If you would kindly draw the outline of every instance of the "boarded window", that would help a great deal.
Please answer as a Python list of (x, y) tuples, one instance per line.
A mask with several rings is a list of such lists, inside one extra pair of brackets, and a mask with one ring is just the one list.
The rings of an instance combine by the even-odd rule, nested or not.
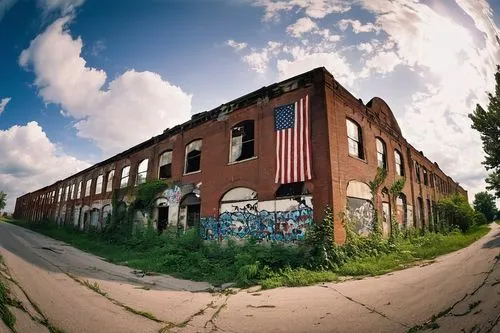
[(106, 188), (106, 192), (111, 192), (113, 188), (114, 170), (112, 170), (107, 173)]
[(145, 160), (141, 161), (138, 167), (136, 182), (136, 185), (140, 184), (145, 183), (147, 178), (148, 164), (149, 160), (147, 159), (143, 159)]
[(382, 169), (386, 169), (387, 167), (387, 159), (386, 146), (384, 141), (379, 138), (376, 138), (376, 142), (377, 156), (378, 167)]
[(254, 120), (248, 120), (239, 123), (234, 126), (231, 131), (231, 143), (230, 162), (234, 162), (241, 161), (251, 158), (255, 156), (254, 147)]
[(122, 170), (121, 176), (120, 187), (120, 188), (124, 188), (128, 186), (129, 177), (130, 167), (131, 166), (125, 166)]
[(400, 152), (396, 150), (394, 151), (395, 161), (395, 166), (397, 175), (402, 176), (404, 176), (405, 172), (404, 171), (404, 167), (403, 158)]
[(193, 172), (200, 171), (202, 142), (202, 140), (195, 140), (187, 145), (186, 148), (185, 172), (185, 174), (191, 173)]
[(103, 179), (103, 175), (99, 175), (97, 178), (96, 183), (95, 194), (100, 194), (102, 193)]
[(88, 179), (86, 183), (85, 193), (85, 197), (91, 196), (90, 195), (91, 191), (92, 179)]
[(349, 154), (356, 157), (363, 159), (364, 158), (363, 149), (362, 137), (361, 128), (357, 123), (349, 119), (346, 119), (347, 129), (348, 142), (348, 146)]
[(166, 151), (160, 156), (159, 165), (159, 178), (162, 179), (171, 178), (172, 174), (171, 168), (172, 166), (172, 151)]

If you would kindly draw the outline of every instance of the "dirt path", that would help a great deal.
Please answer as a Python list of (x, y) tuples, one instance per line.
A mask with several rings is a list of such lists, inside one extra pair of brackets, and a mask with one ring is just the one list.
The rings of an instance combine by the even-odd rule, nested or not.
[(234, 294), (213, 294), (201, 291), (211, 287), (207, 284), (176, 279), (166, 276), (136, 276), (130, 268), (115, 265), (34, 232), (12, 225), (0, 223), (0, 250), (13, 277), (54, 326), (69, 332), (158, 332), (163, 329), (173, 332), (404, 332), (431, 327), (448, 332), (500, 332), (500, 265), (497, 257), (500, 253), (500, 226), (495, 224), (489, 234), (469, 247), (439, 258), (433, 264), (409, 269), (378, 277), (299, 288), (282, 288), (266, 291), (242, 290)]

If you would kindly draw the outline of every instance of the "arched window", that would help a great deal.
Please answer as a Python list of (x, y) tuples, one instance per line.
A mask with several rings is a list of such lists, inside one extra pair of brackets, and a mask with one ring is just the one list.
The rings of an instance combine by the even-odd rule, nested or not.
[(428, 176), (427, 169), (424, 167), (422, 167), (423, 175), (423, 179), (424, 185), (428, 185)]
[(136, 182), (136, 185), (141, 184), (146, 182), (148, 168), (148, 164), (149, 160), (147, 159), (143, 159), (145, 160), (141, 161), (138, 167)]
[(112, 170), (107, 173), (106, 188), (106, 192), (111, 192), (113, 188), (113, 184), (114, 174), (115, 170)]
[(102, 193), (103, 181), (103, 176), (102, 174), (98, 176), (96, 182), (95, 194), (100, 194)]
[(130, 167), (130, 166), (125, 166), (122, 170), (121, 175), (120, 188), (124, 188), (128, 186), (129, 177)]
[(77, 192), (77, 199), (80, 199), (81, 198), (82, 186), (82, 181), (80, 181), (78, 185)]
[(201, 162), (201, 158), (202, 140), (196, 140), (189, 143), (186, 147), (185, 156), (185, 174), (200, 171)]
[(71, 199), (75, 199), (76, 195), (75, 189), (75, 185), (74, 182), (71, 186), (70, 195)]
[(421, 183), (420, 171), (420, 167), (418, 163), (418, 162), (415, 161), (415, 171), (417, 183)]
[(160, 155), (159, 164), (159, 178), (162, 179), (171, 178), (172, 174), (171, 172), (172, 162), (172, 152), (173, 151), (169, 150)]
[(385, 142), (381, 139), (380, 138), (376, 138), (376, 142), (377, 156), (378, 167), (382, 169), (387, 169), (387, 155), (386, 146)]
[(346, 119), (347, 129), (348, 142), (348, 146), (349, 154), (353, 156), (357, 157), (364, 160), (363, 145), (361, 127), (355, 122), (349, 119)]
[(86, 183), (85, 193), (85, 197), (86, 197), (90, 196), (92, 181), (92, 179), (88, 179)]
[(239, 123), (232, 127), (231, 132), (231, 148), (229, 162), (233, 162), (242, 161), (251, 158), (255, 156), (254, 147), (254, 120), (247, 120)]
[(65, 195), (65, 199), (63, 200), (67, 201), (69, 199), (69, 195), (70, 187), (69, 185), (66, 186)]
[(406, 175), (405, 174), (404, 169), (404, 164), (402, 154), (397, 150), (394, 151), (395, 161), (395, 167), (397, 175), (402, 176)]

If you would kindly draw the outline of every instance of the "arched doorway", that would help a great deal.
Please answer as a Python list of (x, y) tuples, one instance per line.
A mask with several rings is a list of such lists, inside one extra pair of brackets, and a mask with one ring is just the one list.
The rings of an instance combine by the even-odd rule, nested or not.
[(192, 193), (190, 193), (183, 198), (180, 203), (179, 210), (179, 224), (184, 225), (185, 228), (195, 227), (199, 226), (200, 221), (200, 217), (201, 203), (199, 196)]

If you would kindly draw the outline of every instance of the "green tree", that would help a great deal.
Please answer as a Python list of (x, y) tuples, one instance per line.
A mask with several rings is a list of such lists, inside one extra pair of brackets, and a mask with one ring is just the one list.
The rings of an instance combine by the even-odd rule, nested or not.
[(495, 191), (495, 195), (500, 198), (500, 66), (497, 66), (497, 71), (495, 75), (496, 84), (495, 93), (496, 94), (488, 93), (489, 103), (486, 110), (478, 104), (475, 111), (468, 116), (473, 121), (472, 128), (477, 130), (481, 134), (481, 138), (483, 145), (483, 149), (485, 153), (485, 160), (483, 163), (487, 170), (492, 170), (485, 181), (489, 184), (486, 189)]
[(0, 191), (0, 211), (4, 209), (6, 205), (6, 200), (7, 194), (2, 191)]
[(497, 214), (497, 210), (494, 196), (486, 192), (480, 192), (475, 195), (475, 198), (473, 203), (474, 209), (478, 212), (483, 213), (489, 223), (494, 220)]
[(456, 193), (449, 196), (443, 198), (438, 201), (438, 211), (440, 215), (440, 220), (449, 227), (457, 226), (463, 232), (467, 231), (473, 224), (475, 220), (474, 211), (470, 205), (465, 197)]

